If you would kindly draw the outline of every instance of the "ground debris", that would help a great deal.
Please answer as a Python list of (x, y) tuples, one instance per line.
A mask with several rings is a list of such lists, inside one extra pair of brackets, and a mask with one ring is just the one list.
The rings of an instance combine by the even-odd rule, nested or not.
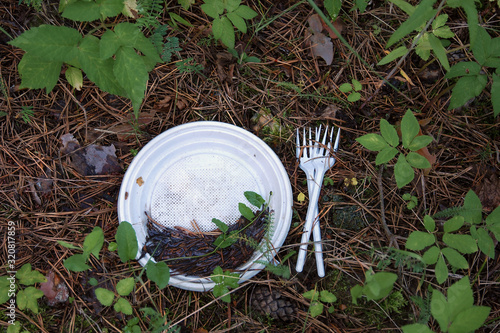
[(46, 276), (47, 282), (41, 283), (40, 289), (44, 294), (47, 299), (47, 304), (52, 307), (58, 303), (64, 303), (68, 300), (69, 294), (68, 288), (63, 280), (62, 281), (58, 274), (51, 270), (50, 269)]

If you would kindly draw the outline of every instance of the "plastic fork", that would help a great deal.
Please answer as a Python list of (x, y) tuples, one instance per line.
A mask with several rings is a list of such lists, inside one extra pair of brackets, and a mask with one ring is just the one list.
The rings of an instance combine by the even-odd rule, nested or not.
[[(322, 252), (321, 235), (319, 223), (318, 204), (319, 197), (325, 172), (335, 164), (335, 158), (330, 156), (331, 143), (333, 139), (333, 128), (330, 134), (327, 145), (326, 143), (328, 136), (328, 126), (321, 141), (321, 126), (315, 130), (316, 138), (314, 143), (311, 137), (311, 129), (309, 129), (309, 144), (307, 147), (306, 131), (304, 128), (303, 139), (303, 147), (301, 151), (299, 135), (297, 130), (297, 155), (300, 160), (300, 167), (306, 173), (308, 182), (309, 199), (310, 199), (299, 252), (296, 268), (297, 272), (301, 272), (305, 263), (305, 259), (307, 251), (307, 247), (311, 232), (313, 233), (316, 262), (319, 277), (323, 277), (325, 273)], [(340, 129), (338, 130), (333, 149), (337, 152), (340, 136)], [(302, 150), (302, 156), (299, 155)]]

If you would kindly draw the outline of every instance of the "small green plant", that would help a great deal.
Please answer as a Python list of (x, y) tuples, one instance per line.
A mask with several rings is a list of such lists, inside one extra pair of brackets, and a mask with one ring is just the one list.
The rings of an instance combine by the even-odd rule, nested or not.
[(90, 267), (87, 263), (91, 253), (99, 260), (99, 253), (102, 248), (104, 240), (104, 233), (100, 227), (95, 227), (85, 238), (83, 245), (83, 247), (73, 245), (64, 241), (57, 241), (60, 245), (69, 249), (79, 250), (83, 250), (83, 253), (79, 254), (75, 254), (64, 260), (64, 265), (69, 271), (78, 272), (84, 271), (90, 269)]
[[(273, 274), (284, 278), (285, 279), (289, 279), (291, 275), (291, 270), (289, 266), (280, 263), (274, 260), (269, 261), (257, 260), (256, 259), (255, 263), (265, 264), (265, 269)], [(293, 250), (288, 253), (282, 258), (281, 257), (281, 262), (284, 262), (294, 255), (295, 255), (296, 251), (293, 251)]]
[(29, 123), (31, 122), (31, 119), (34, 115), (33, 107), (31, 106), (22, 106), (22, 108), (20, 112), (20, 115), (23, 121), (28, 124)]
[(237, 59), (238, 64), (249, 63), (260, 63), (261, 61), (260, 59), (254, 56), (249, 56), (244, 52), (243, 51), (240, 55), (235, 49), (228, 49), (228, 52), (232, 55)]
[(410, 210), (414, 209), (418, 204), (418, 198), (414, 196), (409, 193), (405, 193), (404, 195), (403, 193), (402, 199), (407, 202), (407, 209)]
[(344, 93), (349, 93), (347, 100), (350, 102), (355, 102), (360, 100), (362, 95), (358, 92), (362, 90), (362, 86), (361, 84), (358, 80), (352, 79), (352, 83), (346, 83), (342, 84), (339, 86), (339, 90)]
[(213, 18), (212, 27), (212, 32), (215, 39), (220, 40), (224, 45), (230, 49), (234, 49), (235, 45), (235, 32), (233, 26), (241, 32), (243, 33), (247, 33), (247, 25), (245, 20), (250, 20), (257, 16), (257, 13), (249, 7), (245, 5), (241, 5), (241, 0), (204, 0), (204, 4), (201, 5), (201, 8), (205, 14), (212, 18)]
[(37, 11), (41, 11), (42, 9), (42, 4), (43, 0), (19, 0), (19, 4), (23, 3), (31, 7)]
[(0, 276), (0, 304), (8, 303), (8, 309), (15, 309), (16, 304), (19, 310), (23, 310), (30, 309), (34, 314), (38, 314), (38, 299), (44, 295), (44, 292), (33, 286), (37, 283), (47, 282), (46, 277), (36, 270), (32, 270), (30, 263), (26, 263), (16, 272), (10, 273), (10, 276)]
[(176, 68), (177, 67), (180, 73), (191, 73), (202, 74), (202, 70), (205, 68), (200, 64), (196, 63), (193, 58), (189, 58), (181, 60), (180, 61), (176, 63)]
[(365, 296), (368, 301), (375, 300), (379, 300), (389, 295), (393, 288), (394, 284), (397, 279), (397, 275), (393, 273), (387, 272), (380, 272), (374, 273), (371, 269), (365, 272), (365, 282), (363, 286), (357, 285), (351, 288), (351, 292), (352, 302), (357, 305), (357, 300), (363, 296)]
[(213, 295), (216, 297), (221, 297), (221, 300), (227, 303), (231, 303), (231, 296), (229, 293), (229, 288), (238, 288), (238, 282), (240, 278), (239, 273), (232, 273), (229, 271), (223, 271), (221, 267), (217, 266), (214, 270), (210, 278), (215, 284), (213, 291)]
[(400, 139), (396, 130), (386, 119), (380, 119), (380, 127), (381, 135), (370, 133), (356, 139), (362, 146), (372, 151), (377, 151), (376, 161), (376, 165), (384, 164), (389, 162), (399, 153), (398, 159), (394, 167), (394, 171), (396, 182), (399, 189), (410, 183), (414, 178), (414, 168), (423, 169), (430, 168), (431, 164), (426, 158), (416, 152), (425, 147), (432, 141), (432, 137), (425, 135), (418, 135), (420, 130), (420, 125), (411, 110), (407, 110), (401, 122), (401, 140), (404, 149), (411, 151), (406, 154), (398, 150)]
[[(145, 307), (138, 310), (143, 313), (143, 318), (149, 318), (149, 323), (148, 332), (155, 333), (176, 333), (180, 332), (181, 327), (177, 326), (171, 327), (169, 329), (170, 323), (167, 319), (169, 312), (167, 308), (166, 312), (163, 316), (154, 309), (149, 307)], [(135, 317), (127, 321), (127, 325), (123, 329), (123, 333), (141, 333), (143, 332), (138, 324), (139, 322), (139, 317)]]
[[(320, 292), (315, 289), (303, 293), (303, 297), (310, 300), (309, 312), (312, 317), (316, 317), (322, 314), (326, 303), (333, 303), (337, 301), (337, 297), (329, 291), (325, 290), (320, 291)], [(328, 306), (328, 313), (333, 313), (335, 309), (334, 306)]]
[[(447, 293), (447, 297), (442, 293), (436, 289), (432, 290), (432, 295), (430, 303), (430, 311), (435, 320), (437, 321), (442, 332), (458, 333), (461, 332), (472, 332), (480, 328), (486, 320), (489, 314), (491, 309), (485, 306), (478, 306), (474, 305), (473, 292), (468, 277), (465, 277), (460, 280), (448, 288)], [(433, 332), (426, 324), (420, 323), (408, 325), (402, 327), (403, 333), (431, 333)]]

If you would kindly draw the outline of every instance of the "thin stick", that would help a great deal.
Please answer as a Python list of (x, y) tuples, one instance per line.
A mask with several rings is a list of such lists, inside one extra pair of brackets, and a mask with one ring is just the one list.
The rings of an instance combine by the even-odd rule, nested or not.
[(386, 222), (384, 198), (382, 181), (383, 165), (381, 165), (378, 177), (379, 196), (380, 198), (381, 220), (381, 222), (387, 237), (389, 240), (389, 248), (394, 242), (394, 247), (399, 250), (399, 246), (395, 238), (395, 237), (389, 229)]

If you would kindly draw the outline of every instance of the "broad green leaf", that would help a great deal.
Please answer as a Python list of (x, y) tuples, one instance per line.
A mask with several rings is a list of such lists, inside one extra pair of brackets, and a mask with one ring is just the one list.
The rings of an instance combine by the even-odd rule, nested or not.
[(486, 85), (488, 80), (487, 75), (481, 75), (465, 76), (459, 79), (456, 84), (452, 91), (452, 95), (448, 109), (453, 109), (464, 105), (468, 101), (473, 98), (480, 95)]
[(224, 11), (224, 3), (223, 1), (213, 0), (204, 0), (204, 4), (200, 6), (204, 13), (211, 17), (215, 19), (218, 19), (220, 14), (221, 15)]
[(340, 12), (342, 4), (342, 0), (324, 0), (324, 6), (328, 13), (331, 18), (333, 19), (337, 18)]
[(257, 12), (256, 12), (249, 7), (245, 5), (241, 5), (232, 13), (234, 13), (243, 18), (248, 20), (252, 19), (258, 15)]
[(395, 4), (396, 5), (408, 15), (411, 16), (414, 12), (416, 7), (403, 0), (388, 0), (391, 2)]
[(327, 290), (322, 290), (320, 293), (320, 298), (321, 302), (331, 303), (336, 302), (337, 298), (336, 296), (329, 291)]
[(412, 167), (422, 169), (426, 169), (431, 167), (431, 165), (427, 158), (419, 154), (414, 152), (410, 152), (406, 157), (406, 158), (408, 162)]
[(69, 65), (65, 72), (65, 76), (68, 82), (69, 83), (70, 83), (72, 87), (79, 91), (80, 91), (83, 85), (83, 78), (82, 71), (78, 68), (73, 67)]
[(238, 208), (239, 206), (239, 212), (247, 219), (251, 221), (255, 218), (255, 216), (253, 212), (249, 207), (242, 203), (239, 203)]
[(408, 51), (408, 49), (404, 46), (400, 46), (392, 51), (387, 55), (380, 60), (377, 64), (377, 66), (381, 66), (391, 62), (398, 58), (399, 58), (405, 55)]
[[(170, 18), (174, 23), (178, 23), (177, 22), (184, 25), (188, 27), (192, 27), (193, 25), (188, 21), (179, 15), (173, 12), (168, 12)], [(177, 26), (177, 24), (174, 25)]]
[(443, 45), (439, 39), (432, 34), (429, 34), (428, 39), (434, 53), (439, 61), (447, 72), (450, 68), (445, 48), (444, 49)]
[(303, 292), (303, 297), (309, 300), (313, 301), (317, 301), (319, 298), (320, 293), (317, 290), (313, 289), (308, 291), (304, 293)]
[[(474, 55), (475, 60), (481, 65), (485, 64), (486, 60), (490, 55), (490, 51), (491, 38), (489, 34), (484, 27), (478, 26), (476, 31), (474, 43), (471, 43), (471, 48)], [(471, 38), (472, 41), (472, 35)]]
[(436, 246), (433, 246), (427, 250), (423, 255), (422, 257), (425, 264), (430, 265), (436, 264), (437, 261), (440, 253), (440, 249)]
[(454, 319), (449, 328), (449, 333), (466, 333), (473, 332), (480, 328), (484, 323), (488, 317), (491, 309), (485, 306), (473, 306), (459, 313)]
[[(227, 303), (230, 303), (231, 301), (231, 295), (229, 294), (229, 290), (226, 286), (222, 285), (216, 285), (213, 290), (214, 295), (216, 295), (216, 291), (219, 296), (216, 297), (218, 297), (222, 296), (221, 298), (221, 300)], [(221, 295), (225, 295), (223, 296)]]
[(451, 38), (455, 36), (455, 35), (448, 26), (444, 26), (436, 29), (434, 29), (432, 33), (437, 37), (444, 38)]
[(500, 206), (498, 206), (495, 210), (486, 217), (485, 222), (486, 220), (487, 229), (493, 233), (498, 241), (500, 241)]
[(425, 215), (423, 220), (424, 224), (425, 227), (428, 232), (434, 232), (436, 228), (435, 220), (430, 216), (429, 215)]
[(223, 17), (220, 19), (221, 25), (222, 34), (220, 38), (220, 39), (223, 44), (227, 47), (230, 48), (234, 48), (235, 46), (235, 34), (234, 29), (231, 23), (227, 17)]
[(408, 148), (409, 149), (412, 151), (416, 151), (425, 147), (431, 142), (432, 142), (433, 138), (427, 135), (421, 135), (417, 136), (413, 139)]
[(122, 44), (122, 42), (115, 33), (111, 30), (107, 30), (101, 37), (99, 44), (100, 56), (102, 59), (106, 59), (111, 57), (115, 54), (118, 49)]
[(80, 254), (75, 254), (64, 260), (64, 265), (69, 271), (78, 272), (84, 271), (91, 268), (90, 266), (86, 264), (86, 263), (88, 259), (88, 255)]
[[(0, 276), (0, 304), (2, 304), (8, 301), (11, 297), (12, 296), (8, 294), (10, 293), (15, 293), (17, 289), (17, 287), (15, 283), (15, 278), (11, 280), (9, 276)], [(12, 290), (10, 290), (10, 289), (12, 285)]]
[(402, 119), (401, 124), (401, 133), (403, 146), (408, 149), (410, 145), (419, 132), (420, 128), (418, 121), (411, 110), (408, 109)]
[(148, 78), (149, 78), (147, 69), (141, 57), (130, 47), (122, 47), (117, 51), (116, 60), (113, 68), (113, 72), (118, 82), (124, 89), (128, 98), (131, 99), (134, 111), (137, 115), (146, 91)]
[(451, 67), (449, 71), (446, 73), (445, 78), (452, 78), (462, 76), (475, 75), (479, 74), (481, 70), (481, 66), (475, 62), (460, 62), (455, 65)]
[(475, 253), (478, 250), (476, 242), (470, 235), (455, 234), (445, 233), (443, 237), (443, 241), (449, 246), (465, 254)]
[(241, 4), (241, 0), (225, 0), (224, 3), (225, 3), (225, 7), (227, 11), (228, 12), (232, 12)]
[(78, 59), (81, 64), (82, 70), (86, 73), (88, 78), (96, 84), (101, 89), (109, 93), (125, 97), (125, 92), (118, 82), (113, 72), (113, 66), (115, 61), (110, 58), (103, 61), (100, 57), (100, 52), (99, 39), (91, 35), (87, 35), (83, 40), (79, 47), (80, 51), (78, 54)]
[(339, 88), (340, 91), (345, 93), (349, 92), (353, 90), (352, 84), (348, 83), (344, 83), (340, 85)]
[(393, 125), (392, 125), (386, 120), (381, 118), (380, 123), (380, 129), (382, 137), (384, 138), (387, 143), (393, 147), (397, 147), (399, 144), (399, 137), (396, 130)]
[[(427, 61), (428, 60), (430, 56), (430, 52), (432, 48), (429, 40), (429, 36), (430, 34), (426, 32), (418, 40), (415, 48), (415, 52), (425, 61)], [(414, 41), (416, 40), (418, 36), (415, 36)]]
[(443, 257), (442, 254), (438, 254), (438, 259), (435, 266), (435, 274), (437, 282), (440, 284), (444, 283), (448, 277), (448, 269), (445, 262)]
[(238, 15), (234, 13), (228, 13), (227, 16), (231, 22), (237, 29), (243, 33), (246, 33), (247, 31), (247, 26), (243, 18), (242, 18)]
[(135, 283), (135, 281), (133, 277), (129, 277), (121, 280), (117, 283), (116, 288), (117, 293), (121, 296), (128, 296), (132, 291), (134, 287)]
[(316, 302), (312, 302), (309, 309), (310, 313), (313, 318), (319, 316), (323, 312), (324, 306), (321, 302), (315, 301)]
[(361, 98), (361, 94), (357, 92), (352, 92), (354, 93), (349, 94), (347, 98), (348, 101), (351, 102), (355, 102), (360, 100)]
[(75, 29), (62, 26), (42, 25), (31, 29), (23, 33), (18, 37), (8, 43), (22, 49), (41, 60), (48, 62), (66, 62), (76, 57), (78, 50), (77, 46), (82, 40), (81, 34)]
[[(217, 266), (214, 270), (212, 276), (209, 278), (213, 279), (211, 280), (217, 284), (221, 284), (223, 281), (223, 271), (221, 267), (219, 266)], [(214, 294), (215, 296), (215, 291)]]
[[(492, 82), (490, 94), (491, 94), (491, 99), (493, 107), (493, 114), (496, 118), (500, 113), (500, 75), (494, 74), (492, 76)], [(500, 71), (497, 70), (498, 74)]]
[(477, 229), (477, 237), (478, 235), (477, 241), (479, 249), (485, 254), (491, 258), (494, 259), (495, 255), (495, 245), (493, 240), (485, 229), (481, 228)]
[(228, 225), (221, 221), (215, 218), (213, 218), (212, 221), (217, 227), (218, 229), (224, 233), (226, 233), (228, 231), (229, 227)]
[(355, 286), (351, 288), (350, 293), (351, 293), (352, 303), (356, 305), (357, 305), (357, 299), (361, 297), (362, 296), (363, 288), (363, 287), (359, 285), (355, 285)]
[(385, 148), (388, 147), (388, 143), (385, 141), (383, 137), (377, 134), (373, 133), (369, 133), (369, 134), (364, 135), (355, 139), (358, 142), (364, 147), (369, 150), (374, 151), (380, 151)]
[[(14, 321), (14, 323), (10, 324), (9, 325), (7, 328), (6, 333), (20, 333), (21, 331), (21, 323), (18, 321)], [(29, 333), (29, 332), (25, 330), (21, 333)]]
[(403, 154), (400, 154), (396, 163), (394, 167), (394, 172), (396, 180), (397, 186), (399, 188), (401, 188), (410, 183), (414, 178), (414, 171), (413, 169), (407, 161)]
[(222, 248), (226, 248), (232, 245), (238, 241), (239, 239), (238, 235), (240, 231), (234, 230), (229, 233), (229, 235), (225, 234), (222, 234), (215, 240), (213, 244), (217, 247)]
[(131, 224), (124, 221), (119, 224), (115, 237), (115, 239), (118, 245), (118, 254), (123, 264), (129, 260), (133, 259), (137, 256), (138, 248), (137, 240), (135, 231)]
[(114, 296), (115, 296), (113, 292), (107, 289), (103, 288), (98, 288), (95, 290), (95, 294), (100, 303), (105, 306), (111, 306), (112, 302), (113, 304)]
[(30, 265), (32, 264), (28, 263), (26, 264), (25, 264), (18, 270), (16, 274), (16, 279), (17, 277), (19, 283), (25, 285), (32, 285), (36, 283), (46, 282), (47, 280), (43, 274), (36, 270), (32, 270)]
[(458, 314), (472, 307), (474, 302), (473, 296), (473, 292), (470, 286), (469, 278), (470, 277), (466, 276), (449, 287), (447, 297), (449, 305), (450, 317), (450, 322), (457, 318)]
[(30, 309), (34, 314), (38, 314), (38, 299), (44, 295), (43, 291), (40, 290), (34, 287), (30, 286), (23, 290), (19, 290), (16, 296), (16, 300), (17, 306), (19, 310)]
[(90, 253), (94, 255), (98, 260), (99, 258), (99, 253), (103, 245), (104, 239), (104, 234), (101, 228), (99, 227), (95, 227), (91, 233), (86, 236), (83, 245), (83, 253), (88, 256)]
[[(371, 283), (367, 283), (363, 289), (366, 295), (368, 300), (378, 300), (383, 298), (387, 296), (392, 291), (394, 283), (397, 279), (397, 275), (393, 273), (383, 272), (378, 272), (373, 275)], [(376, 288), (372, 288), (371, 286), (376, 286)]]
[(408, 237), (405, 245), (407, 249), (415, 251), (419, 251), (435, 243), (436, 240), (434, 235), (427, 232), (417, 231), (413, 231)]
[(455, 216), (444, 223), (443, 227), (445, 232), (448, 233), (456, 231), (460, 229), (464, 224), (464, 218), (461, 216)]
[(224, 274), (223, 281), (224, 284), (229, 287), (233, 288), (237, 288), (239, 285), (239, 281), (240, 277), (238, 273), (232, 273), (228, 271), (227, 270)]
[(401, 24), (398, 28), (392, 35), (387, 43), (387, 47), (389, 47), (402, 39), (407, 35), (418, 28), (430, 19), (435, 15), (436, 11), (433, 6), (436, 0), (422, 0), (419, 4), (415, 9), (413, 13), (406, 21)]
[(133, 313), (132, 307), (130, 303), (125, 299), (120, 297), (114, 305), (114, 309), (116, 312), (120, 312), (126, 315), (132, 315)]
[(472, 223), (474, 224), (478, 224), (482, 222), (482, 205), (480, 200), (476, 193), (473, 190), (469, 190), (464, 199), (463, 210), (460, 211), (459, 215), (463, 216), (466, 222)]
[(441, 14), (436, 17), (432, 23), (432, 29), (435, 30), (445, 25), (448, 19), (448, 15), (446, 14)]
[(376, 165), (378, 165), (383, 164), (388, 162), (394, 158), (398, 152), (398, 150), (397, 149), (393, 147), (387, 146), (378, 153), (376, 157)]
[(254, 192), (250, 191), (246, 191), (245, 193), (244, 191), (244, 195), (249, 202), (253, 205), (259, 208), (265, 203), (265, 199), (260, 195)]
[(189, 9), (191, 5), (195, 3), (195, 0), (178, 0), (178, 2), (182, 7), (184, 10), (188, 10)]
[(404, 333), (433, 333), (433, 332), (427, 325), (416, 323), (417, 324), (413, 324), (402, 326), (401, 328), (403, 332)]
[(115, 30), (114, 31), (121, 46), (131, 46), (142, 53), (145, 57), (149, 59), (154, 63), (158, 63), (162, 62), (158, 51), (150, 39), (146, 38), (137, 26), (130, 23), (124, 22), (115, 26)]
[(57, 242), (62, 246), (63, 246), (70, 249), (81, 249), (81, 247), (73, 245), (74, 244), (66, 243), (68, 242), (58, 240)]
[(42, 88), (46, 88), (46, 92), (49, 93), (56, 86), (61, 70), (62, 62), (56, 61), (49, 61), (43, 60), (29, 53), (25, 53), (22, 58), (18, 66), (19, 73), (21, 76), (22, 82), (21, 80), (20, 88), (38, 89)]
[(352, 84), (354, 91), (361, 91), (362, 89), (362, 85), (358, 80), (354, 79), (352, 80)]
[(123, 0), (97, 0), (93, 1), (82, 1), (70, 2), (66, 5), (62, 14), (63, 17), (79, 22), (92, 21), (100, 19), (105, 19), (108, 17), (112, 17), (116, 16), (121, 12), (124, 7)]
[(165, 288), (168, 284), (170, 277), (170, 270), (168, 266), (167, 266), (165, 262), (160, 262), (154, 263), (149, 261), (146, 266), (146, 270), (147, 276), (151, 281), (155, 282), (160, 290)]
[(464, 256), (462, 255), (457, 251), (451, 248), (447, 247), (441, 250), (441, 251), (451, 266), (457, 269), (468, 269), (469, 267), (468, 263)]
[(218, 40), (219, 39), (221, 38), (223, 33), (223, 29), (222, 22), (220, 18), (215, 18), (212, 23), (212, 31), (214, 38)]
[(433, 289), (431, 299), (430, 310), (431, 308), (431, 313), (434, 318), (438, 323), (440, 327), (441, 331), (446, 332), (448, 328), (450, 321), (450, 308), (447, 301), (445, 296), (437, 289)]

